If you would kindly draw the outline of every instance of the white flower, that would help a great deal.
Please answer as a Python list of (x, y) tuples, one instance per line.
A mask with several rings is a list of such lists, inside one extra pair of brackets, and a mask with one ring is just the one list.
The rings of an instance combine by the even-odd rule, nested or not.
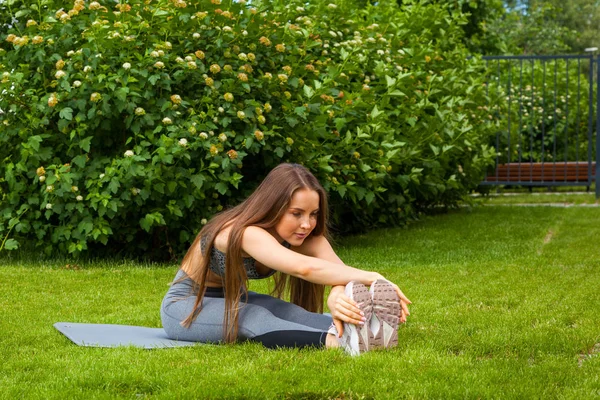
[(232, 28), (228, 26), (225, 26), (221, 29), (225, 32), (232, 32)]
[(150, 56), (155, 58), (159, 57), (159, 53), (156, 51), (152, 51), (150, 54)]
[(129, 63), (125, 63), (122, 65), (123, 69), (127, 70), (131, 68), (131, 64)]
[(132, 157), (134, 156), (134, 152), (131, 150), (127, 150), (124, 154), (125, 157)]
[(225, 111), (223, 107), (219, 107), (218, 110), (219, 113), (224, 113), (224, 111)]
[(81, 81), (77, 80), (75, 80), (72, 85), (74, 86), (72, 87), (76, 87), (76, 88), (81, 86), (82, 82), (81, 84)]
[(237, 114), (238, 118), (243, 119), (245, 118), (245, 114), (244, 111), (238, 111)]
[(159, 69), (165, 68), (164, 67), (164, 63), (159, 61), (154, 64), (154, 66)]
[(242, 33), (243, 36), (247, 36), (248, 34), (249, 33), (245, 30), (243, 30)]
[(46, 187), (46, 191), (48, 192), (52, 192), (54, 189), (53, 185), (49, 185)]
[(194, 59), (190, 56), (186, 56), (185, 59), (185, 61), (190, 62), (192, 62)]
[(383, 55), (386, 53), (382, 50), (377, 50), (377, 54), (379, 55)]
[(326, 6), (330, 9), (336, 9), (337, 7), (338, 6), (332, 3), (331, 3)]
[(99, 179), (103, 179), (105, 176), (104, 172), (103, 174), (102, 172), (99, 176)]
[(201, 139), (206, 139), (208, 138), (208, 134), (205, 132), (201, 132), (199, 135), (199, 137), (203, 138)]
[(175, 61), (178, 63), (183, 63), (184, 61), (181, 57), (177, 57)]
[(201, 220), (201, 224), (204, 225), (208, 222), (207, 219), (204, 218)]
[(45, 207), (47, 210), (51, 210), (52, 208), (53, 207), (51, 203), (47, 203)]
[(135, 115), (136, 115), (140, 116), (145, 115), (145, 110), (141, 107), (137, 107), (135, 110)]
[(163, 117), (162, 123), (166, 125), (168, 125), (172, 123), (172, 120), (170, 118), (166, 117), (164, 119)]
[(196, 32), (197, 33), (195, 33), (192, 35), (194, 39), (198, 39), (200, 38), (200, 34)]
[(92, 67), (90, 66), (85, 66), (83, 70), (86, 73), (88, 73), (92, 71)]
[(238, 58), (243, 61), (246, 61), (248, 58), (246, 54), (242, 52), (238, 54)]
[(79, 190), (80, 189), (76, 186), (72, 186), (71, 189), (73, 192), (78, 192)]
[(132, 189), (131, 187), (131, 193), (135, 196), (139, 194), (142, 191), (138, 188), (133, 187)]
[(188, 143), (187, 139), (183, 138), (181, 138), (178, 143), (179, 143), (180, 146), (185, 147), (189, 144)]
[(330, 36), (335, 37), (333, 38), (337, 37), (337, 36), (336, 32), (332, 31), (329, 31)]
[(228, 141), (227, 140), (227, 136), (223, 133), (221, 133), (218, 137), (218, 139), (222, 142)]
[(77, 201), (82, 201), (83, 199), (84, 198), (80, 195), (79, 194), (76, 198)]
[(306, 10), (302, 7), (296, 7), (296, 11), (299, 12), (303, 12)]
[(60, 70), (55, 73), (56, 80), (57, 79), (59, 79), (65, 76), (67, 74), (62, 70)]
[(67, 56), (70, 57), (74, 55), (76, 53), (72, 50), (71, 50), (67, 52)]
[(42, 175), (42, 176), (39, 177), (39, 181), (42, 182), (44, 182), (46, 179), (46, 177)]

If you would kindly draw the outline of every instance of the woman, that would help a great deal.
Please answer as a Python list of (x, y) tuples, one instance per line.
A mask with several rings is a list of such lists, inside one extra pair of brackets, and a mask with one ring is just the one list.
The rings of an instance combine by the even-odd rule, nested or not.
[[(237, 206), (217, 215), (202, 229), (189, 249), (161, 307), (162, 324), (171, 339), (205, 342), (234, 342), (238, 340), (257, 341), (270, 348), (314, 346), (332, 348), (341, 346), (349, 353), (355, 355), (374, 347), (390, 347), (397, 344), (397, 323), (406, 321), (409, 301), (397, 286), (385, 280), (380, 274), (347, 266), (336, 255), (327, 239), (327, 198), (324, 189), (306, 168), (297, 164), (282, 164), (272, 170), (251, 196)], [(263, 279), (274, 275), (276, 298), (247, 291), (247, 279)], [(325, 284), (333, 287), (327, 301), (332, 316), (322, 314)], [(291, 303), (279, 299), (288, 289)]]

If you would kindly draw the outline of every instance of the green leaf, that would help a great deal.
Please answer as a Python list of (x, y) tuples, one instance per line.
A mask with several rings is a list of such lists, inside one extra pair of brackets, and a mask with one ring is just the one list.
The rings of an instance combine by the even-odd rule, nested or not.
[(337, 189), (338, 192), (343, 199), (346, 193), (347, 189), (345, 186), (338, 186)]
[(148, 81), (153, 85), (155, 85), (158, 80), (160, 79), (160, 75), (158, 74), (154, 74), (148, 78)]
[(82, 168), (85, 166), (87, 159), (86, 155), (78, 155), (72, 159), (72, 163), (76, 165), (81, 168)]
[(222, 182), (220, 182), (215, 185), (215, 189), (222, 195), (224, 195), (227, 191), (228, 188), (226, 184)]
[(193, 175), (190, 179), (193, 184), (199, 189), (201, 189), (205, 180), (204, 176), (200, 174), (196, 174), (198, 175)]
[(114, 194), (116, 194), (120, 186), (120, 184), (117, 178), (112, 178), (108, 186), (109, 190)]
[(125, 102), (127, 98), (127, 94), (129, 93), (129, 88), (125, 87), (121, 87), (115, 91), (115, 97), (120, 100), (124, 102)]
[(377, 117), (383, 113), (383, 111), (380, 111), (377, 106), (376, 104), (372, 109), (371, 114), (372, 119), (376, 119)]
[(287, 117), (285, 118), (289, 125), (292, 127), (296, 126), (299, 122), (296, 118), (291, 117)]
[(90, 151), (90, 147), (92, 139), (92, 137), (88, 137), (83, 139), (79, 141), (79, 147), (85, 151), (88, 152)]
[(310, 99), (311, 98), (313, 97), (315, 93), (313, 89), (309, 86), (305, 85), (304, 84), (303, 91), (306, 97)]
[(387, 94), (390, 96), (402, 96), (406, 97), (406, 94), (399, 90), (395, 90)]
[(346, 120), (345, 118), (335, 118), (334, 121), (336, 128), (339, 131), (341, 131), (344, 126), (345, 126)]
[(349, 56), (350, 55), (342, 46), (340, 53), (340, 55), (342, 60), (346, 60)]
[(5, 243), (4, 248), (7, 250), (14, 250), (18, 249), (19, 245), (19, 243), (14, 239), (8, 239)]
[(387, 75), (385, 76), (387, 85), (388, 88), (396, 84), (396, 79), (393, 78)]
[(298, 107), (297, 106), (294, 110), (296, 114), (297, 115), (303, 118), (305, 118), (306, 114), (306, 108), (302, 106)]
[(370, 191), (365, 195), (365, 199), (367, 203), (368, 204), (372, 203), (373, 199), (374, 201), (375, 193)]
[(70, 121), (72, 120), (73, 116), (73, 109), (69, 107), (66, 107), (62, 109), (59, 114), (60, 118)]
[(40, 135), (37, 135), (29, 137), (27, 142), (30, 147), (36, 151), (39, 151), (40, 144), (43, 140)]
[(153, 219), (148, 213), (145, 217), (141, 218), (139, 222), (141, 227), (147, 232), (150, 232), (151, 227), (153, 223)]
[(245, 145), (246, 149), (250, 149), (250, 148), (252, 145), (254, 141), (254, 138), (252, 137), (248, 137), (245, 141)]
[(439, 155), (440, 151), (439, 147), (435, 146), (432, 144), (430, 144), (430, 148), (431, 148), (435, 156)]

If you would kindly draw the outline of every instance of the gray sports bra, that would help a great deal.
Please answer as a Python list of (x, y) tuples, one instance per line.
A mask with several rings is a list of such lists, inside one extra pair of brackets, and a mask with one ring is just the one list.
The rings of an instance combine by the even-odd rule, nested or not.
[[(225, 266), (226, 254), (213, 246), (210, 257), (209, 269), (220, 277), (225, 277)], [(244, 267), (246, 271), (248, 279), (263, 279), (271, 276), (277, 271), (272, 269), (267, 275), (260, 275), (256, 269), (255, 263), (256, 263), (255, 259), (251, 257), (243, 257), (242, 259)], [(206, 245), (206, 238), (201, 238), (201, 249), (203, 253)], [(284, 241), (282, 245), (288, 249), (292, 246)]]

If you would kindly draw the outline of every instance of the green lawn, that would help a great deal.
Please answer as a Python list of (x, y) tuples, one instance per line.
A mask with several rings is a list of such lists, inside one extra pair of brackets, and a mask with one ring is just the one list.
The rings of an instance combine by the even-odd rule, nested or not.
[[(131, 348), (105, 349), (76, 347), (54, 329), (51, 324), (60, 321), (160, 326), (159, 304), (177, 267), (112, 263), (80, 264), (80, 270), (64, 269), (66, 262), (36, 262), (5, 258), (0, 261), (0, 332), (0, 398), (167, 398), (342, 398), (346, 399), (377, 398), (564, 398), (573, 399), (600, 398), (600, 245), (600, 208), (478, 207), (427, 218), (404, 229), (389, 229), (340, 240), (335, 247), (348, 265), (380, 271), (401, 286), (413, 303), (409, 322), (399, 330), (399, 346), (392, 351), (374, 352), (353, 359), (340, 351), (301, 350), (268, 350), (254, 344), (150, 350)], [(265, 290), (264, 282), (252, 289)]]
[(600, 204), (595, 195), (595, 191), (585, 192), (560, 192), (536, 191), (532, 193), (524, 192), (500, 193), (491, 193), (486, 196), (480, 196), (474, 197), (476, 203), (487, 205), (508, 205), (531, 204), (562, 205), (566, 206), (579, 205), (591, 206)]

